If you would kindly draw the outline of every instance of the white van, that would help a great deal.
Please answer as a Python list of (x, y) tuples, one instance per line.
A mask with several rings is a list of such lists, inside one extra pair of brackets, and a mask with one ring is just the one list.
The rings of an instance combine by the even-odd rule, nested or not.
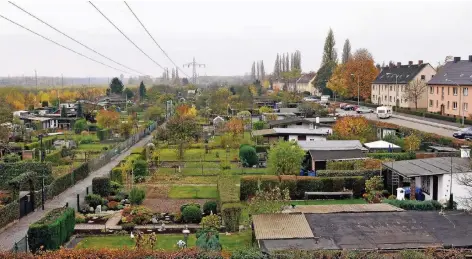
[(378, 119), (379, 118), (390, 118), (392, 115), (392, 107), (388, 106), (379, 106), (381, 107), (377, 107), (376, 111)]

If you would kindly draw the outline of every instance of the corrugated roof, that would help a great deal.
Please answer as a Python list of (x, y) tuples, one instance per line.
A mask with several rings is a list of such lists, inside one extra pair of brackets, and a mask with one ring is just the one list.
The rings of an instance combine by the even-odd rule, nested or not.
[(434, 158), (427, 158), (423, 159), (407, 160), (391, 162), (383, 162), (382, 165), (392, 170), (405, 177), (427, 176), (434, 175), (450, 174), (452, 168), (452, 173), (465, 173), (471, 171), (470, 166), (470, 158), (448, 157), (436, 157)]
[(297, 108), (280, 108), (279, 111), (281, 113), (299, 113), (299, 109)]
[(324, 141), (298, 141), (299, 146), (304, 150), (346, 150), (363, 149), (363, 147), (359, 140), (328, 140)]
[(313, 233), (304, 215), (300, 213), (292, 214), (279, 213), (277, 214), (267, 214), (253, 215), (252, 217), (254, 228), (255, 236), (257, 240), (266, 239), (285, 239), (308, 238), (314, 238)]
[(297, 81), (297, 83), (308, 83), (317, 75), (314, 73), (308, 73), (310, 74), (305, 74), (300, 77)]
[(275, 126), (287, 124), (291, 124), (303, 122), (308, 123), (310, 123), (311, 122), (302, 118), (296, 117), (290, 117), (280, 120), (276, 120), (270, 121), (269, 120), (268, 125), (272, 127)]
[[(420, 65), (416, 64), (417, 65), (405, 65), (389, 67), (389, 66), (382, 68), (380, 73), (373, 82), (373, 84), (394, 84), (396, 83), (401, 84), (405, 84), (410, 82), (424, 67), (429, 66), (428, 62)], [(397, 76), (395, 76), (398, 75), (398, 79)]]
[[(446, 63), (428, 83), (428, 84), (433, 85), (456, 85), (456, 83), (460, 85), (472, 85), (472, 62), (466, 60), (456, 61), (458, 62), (451, 61)], [(452, 82), (446, 81), (446, 79), (454, 81), (454, 83)]]
[(321, 161), (340, 160), (359, 159), (364, 158), (366, 157), (365, 153), (363, 153), (361, 149), (356, 149), (354, 150), (309, 150), (309, 152), (311, 156), (314, 161)]
[(274, 132), (278, 134), (294, 134), (313, 135), (326, 135), (330, 133), (331, 129), (329, 128), (319, 128), (315, 129), (303, 128), (273, 128)]

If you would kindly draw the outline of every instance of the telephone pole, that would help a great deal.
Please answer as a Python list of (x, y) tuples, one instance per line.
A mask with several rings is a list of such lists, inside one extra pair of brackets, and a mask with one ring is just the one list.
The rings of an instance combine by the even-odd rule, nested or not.
[(38, 89), (38, 85), (37, 72), (35, 68), (35, 78), (36, 92)]
[(196, 72), (197, 67), (206, 67), (206, 65), (205, 64), (201, 64), (196, 62), (195, 57), (194, 57), (192, 62), (184, 64), (183, 67), (188, 67), (192, 66), (192, 82), (195, 86), (196, 85), (197, 77), (197, 70)]

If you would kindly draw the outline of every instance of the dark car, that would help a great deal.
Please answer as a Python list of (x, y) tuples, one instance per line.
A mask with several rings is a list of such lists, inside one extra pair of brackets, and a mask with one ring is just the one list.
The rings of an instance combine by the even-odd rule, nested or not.
[(453, 137), (460, 139), (472, 140), (472, 127), (469, 127), (453, 133)]
[(343, 110), (348, 111), (353, 111), (358, 107), (354, 105), (347, 105), (343, 107)]

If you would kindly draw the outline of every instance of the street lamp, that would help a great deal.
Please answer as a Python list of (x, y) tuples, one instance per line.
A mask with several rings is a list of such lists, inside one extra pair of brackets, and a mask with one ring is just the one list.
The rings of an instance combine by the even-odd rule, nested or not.
[[(360, 106), (360, 79), (359, 74), (357, 77), (358, 81), (357, 79), (358, 89), (358, 106)], [(355, 76), (355, 74), (351, 74), (351, 76)]]
[(461, 102), (462, 102), (461, 97), (462, 97), (462, 93), (460, 85), (454, 81), (446, 78), (445, 81), (450, 82), (457, 85), (458, 86), (459, 98), (459, 106), (458, 104), (459, 112), (459, 116), (463, 117), (462, 118), (462, 126), (464, 126), (464, 111), (463, 113)]
[(43, 152), (44, 154), (43, 145), (43, 135), (41, 134), (39, 134), (38, 137), (40, 141), (40, 152), (41, 150), (40, 154), (41, 152), (40, 157), (40, 162), (43, 162), (44, 160), (44, 156)]
[[(394, 75), (396, 79), (395, 82), (395, 87), (397, 90), (397, 96), (398, 94), (398, 76), (399, 76), (398, 74), (390, 73), (386, 73), (386, 75)], [(390, 91), (389, 89), (391, 88), (388, 88), (388, 102), (390, 103)], [(398, 96), (397, 97), (398, 99)]]

